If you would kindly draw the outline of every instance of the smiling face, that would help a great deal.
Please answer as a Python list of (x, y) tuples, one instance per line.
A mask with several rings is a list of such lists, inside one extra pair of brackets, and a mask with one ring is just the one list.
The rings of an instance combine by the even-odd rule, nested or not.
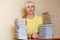
[(34, 3), (32, 2), (28, 2), (26, 5), (26, 10), (27, 14), (32, 15), (34, 14), (35, 8)]

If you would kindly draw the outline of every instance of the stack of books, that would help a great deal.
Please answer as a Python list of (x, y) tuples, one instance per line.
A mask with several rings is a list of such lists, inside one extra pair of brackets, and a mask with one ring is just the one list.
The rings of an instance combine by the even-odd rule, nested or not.
[(16, 20), (17, 27), (16, 31), (17, 29), (17, 39), (27, 40), (27, 30), (26, 32), (27, 28), (26, 23), (26, 19), (22, 19), (18, 18)]

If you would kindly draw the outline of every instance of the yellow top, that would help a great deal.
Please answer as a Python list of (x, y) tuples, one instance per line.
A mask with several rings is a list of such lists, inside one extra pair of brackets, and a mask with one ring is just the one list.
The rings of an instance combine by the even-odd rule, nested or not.
[(39, 25), (43, 23), (42, 18), (42, 17), (34, 15), (36, 16), (32, 19), (28, 19), (27, 17), (27, 33), (29, 34), (38, 33), (38, 31)]

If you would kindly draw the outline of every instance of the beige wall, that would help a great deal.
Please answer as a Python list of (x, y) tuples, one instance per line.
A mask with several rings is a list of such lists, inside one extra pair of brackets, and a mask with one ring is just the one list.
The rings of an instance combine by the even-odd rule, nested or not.
[(12, 30), (14, 27), (14, 19), (20, 16), (22, 12), (22, 9), (24, 5), (25, 0), (0, 0), (0, 40), (13, 40), (13, 36), (12, 32), (13, 34)]
[[(14, 23), (14, 19), (19, 17), (22, 13), (22, 8), (23, 10), (24, 5), (27, 0), (0, 0), (0, 40), (13, 40), (14, 36), (13, 38), (13, 31), (11, 30), (14, 30)], [(60, 14), (59, 16), (60, 11), (60, 7), (59, 3), (60, 5), (60, 0), (31, 0), (35, 2), (36, 7), (36, 11), (37, 15), (40, 15), (44, 12), (49, 12), (51, 15), (52, 21), (55, 25), (56, 24), (54, 28), (54, 36), (56, 37), (60, 37), (60, 30), (59, 32), (60, 26), (59, 28), (60, 24), (59, 26), (60, 22), (59, 23), (60, 19)], [(16, 31), (14, 31), (14, 32), (15, 32)], [(15, 34), (14, 33), (14, 35), (15, 35)]]

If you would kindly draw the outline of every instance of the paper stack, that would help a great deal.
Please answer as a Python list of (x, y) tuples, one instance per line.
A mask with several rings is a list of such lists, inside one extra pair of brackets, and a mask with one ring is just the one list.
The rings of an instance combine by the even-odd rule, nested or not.
[(40, 26), (39, 37), (44, 39), (53, 38), (53, 29), (54, 25), (52, 24), (44, 24)]
[(17, 26), (18, 24), (17, 29), (17, 37), (18, 39), (27, 40), (27, 31), (26, 33), (27, 28), (26, 23), (26, 19), (21, 19), (19, 18), (15, 21), (17, 21)]

